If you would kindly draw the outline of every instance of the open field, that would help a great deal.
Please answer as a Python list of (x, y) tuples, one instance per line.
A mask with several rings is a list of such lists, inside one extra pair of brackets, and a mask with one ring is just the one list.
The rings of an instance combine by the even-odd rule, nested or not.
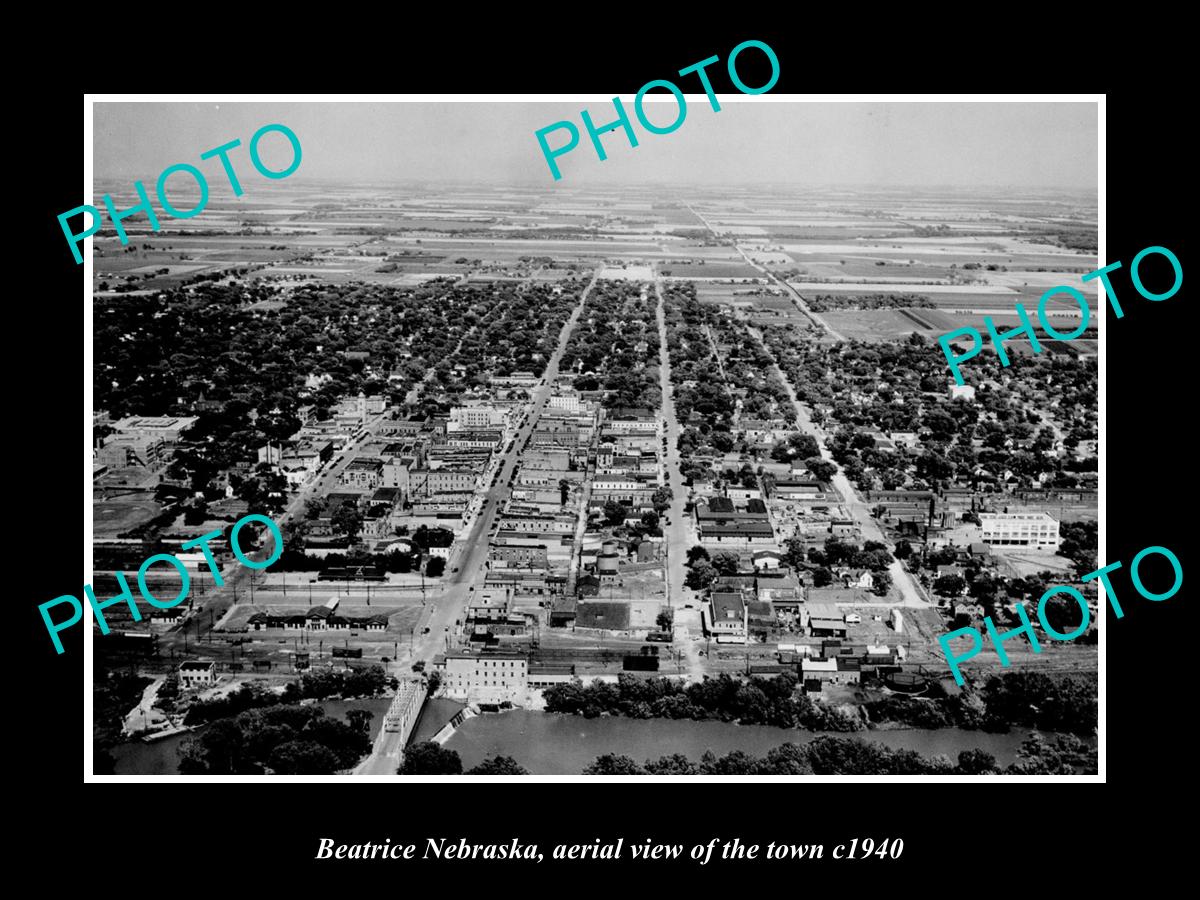
[(94, 533), (97, 538), (115, 537), (120, 533), (133, 528), (153, 518), (161, 509), (160, 505), (148, 499), (112, 499), (93, 501), (93, 525)]

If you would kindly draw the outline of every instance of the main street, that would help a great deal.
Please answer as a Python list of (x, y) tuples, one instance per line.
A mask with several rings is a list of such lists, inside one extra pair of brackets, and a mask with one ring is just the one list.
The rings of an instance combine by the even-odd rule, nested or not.
[(704, 677), (696, 642), (692, 640), (689, 628), (681, 614), (686, 602), (694, 598), (694, 592), (685, 585), (686, 569), (686, 555), (689, 545), (685, 520), (685, 507), (687, 492), (683, 483), (678, 443), (680, 432), (670, 375), (670, 364), (661, 277), (655, 270), (656, 314), (660, 340), (660, 382), (666, 451), (663, 457), (665, 481), (673, 496), (663, 522), (663, 531), (666, 556), (665, 574), (668, 603), (673, 607), (676, 618), (674, 633), (675, 648), (685, 656), (689, 679), (699, 681)]
[(671, 489), (672, 497), (663, 530), (667, 556), (666, 581), (668, 601), (673, 606), (683, 606), (686, 554), (688, 547), (684, 510), (687, 493), (683, 483), (678, 445), (680, 431), (670, 378), (670, 364), (666, 336), (665, 308), (660, 277), (656, 271), (655, 289), (657, 300), (656, 312), (660, 339), (660, 380), (666, 451), (663, 462), (667, 486)]
[[(509, 484), (524, 448), (554, 388), (561, 359), (590, 292), (598, 279), (598, 271), (581, 294), (578, 304), (561, 331), (558, 346), (549, 361), (539, 386), (535, 389), (533, 403), (513, 439), (506, 447), (497, 474), (486, 488), (485, 500), (467, 533), (454, 547), (448, 566), (444, 589), (427, 608), (411, 658), (428, 662), (436, 655), (449, 649), (451, 636), (457, 636), (468, 598), (480, 582), (485, 568), (490, 537), (499, 511), (509, 491)], [(401, 733), (381, 731), (369, 757), (355, 770), (355, 774), (376, 775), (395, 774), (400, 761)]]

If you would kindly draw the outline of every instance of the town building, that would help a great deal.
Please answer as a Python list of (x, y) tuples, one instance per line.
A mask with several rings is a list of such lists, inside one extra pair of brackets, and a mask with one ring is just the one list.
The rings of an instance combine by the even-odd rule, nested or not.
[(744, 642), (748, 632), (748, 608), (740, 592), (725, 592), (713, 591), (707, 612), (709, 617), (708, 630), (720, 642)]
[(442, 690), (448, 697), (467, 700), (490, 700), (513, 699), (524, 693), (528, 686), (528, 666), (526, 656), (520, 653), (460, 651), (448, 653), (443, 657), (435, 658), (435, 670), (440, 669)]
[(212, 661), (186, 661), (179, 665), (178, 675), (181, 683), (185, 688), (190, 688), (214, 684), (216, 680), (216, 663)]
[(1051, 517), (1047, 512), (1038, 513), (979, 513), (983, 542), (993, 547), (1018, 546), (1047, 550), (1057, 550), (1060, 545), (1059, 522)]
[(343, 486), (365, 490), (373, 490), (381, 485), (381, 476), (384, 463), (379, 459), (359, 458), (351, 461), (340, 476), (340, 482)]

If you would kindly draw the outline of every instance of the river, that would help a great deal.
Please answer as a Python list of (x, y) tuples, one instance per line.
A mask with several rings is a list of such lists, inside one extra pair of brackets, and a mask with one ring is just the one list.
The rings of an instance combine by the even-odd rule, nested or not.
[[(491, 755), (511, 756), (532, 774), (578, 774), (599, 755), (614, 753), (629, 756), (639, 763), (678, 752), (696, 762), (707, 749), (719, 756), (738, 749), (760, 757), (786, 741), (803, 744), (820, 735), (809, 731), (761, 726), (746, 726), (715, 721), (602, 717), (590, 719), (581, 716), (520, 710), (482, 715), (467, 720), (444, 745), (459, 753), (465, 771)], [(1029, 733), (1026, 729), (998, 735), (955, 728), (936, 729), (875, 730), (834, 734), (838, 737), (860, 737), (895, 749), (914, 750), (927, 757), (944, 753), (956, 762), (959, 751), (980, 748), (992, 754), (1001, 766), (1016, 762), (1019, 747)]]
[[(134, 775), (178, 775), (179, 750), (187, 740), (202, 733), (205, 726), (201, 726), (195, 730), (178, 734), (150, 743), (139, 740), (123, 743), (113, 748), (111, 752), (115, 760), (115, 773)], [(346, 700), (329, 700), (318, 703), (328, 716), (345, 720), (345, 714), (351, 709), (367, 709), (375, 716), (370, 722), (371, 739), (374, 740), (382, 726), (385, 713), (390, 705), (391, 697), (368, 699)]]

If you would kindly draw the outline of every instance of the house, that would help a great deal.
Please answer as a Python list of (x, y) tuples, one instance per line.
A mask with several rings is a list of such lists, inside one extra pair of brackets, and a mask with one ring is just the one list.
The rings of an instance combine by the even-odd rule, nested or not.
[(216, 665), (214, 661), (186, 661), (179, 666), (178, 674), (181, 684), (186, 688), (190, 688), (205, 685), (213, 685), (216, 681)]
[(847, 588), (859, 588), (865, 590), (872, 590), (875, 585), (873, 573), (867, 569), (856, 569), (843, 567), (837, 570), (838, 577)]
[(790, 569), (779, 569), (775, 570), (761, 570), (756, 580), (757, 600), (771, 602), (778, 611), (794, 611), (803, 601), (801, 589), (795, 574)]
[(783, 561), (783, 555), (775, 550), (765, 550), (759, 550), (754, 552), (752, 557), (753, 565), (756, 570), (774, 570), (779, 568)]

